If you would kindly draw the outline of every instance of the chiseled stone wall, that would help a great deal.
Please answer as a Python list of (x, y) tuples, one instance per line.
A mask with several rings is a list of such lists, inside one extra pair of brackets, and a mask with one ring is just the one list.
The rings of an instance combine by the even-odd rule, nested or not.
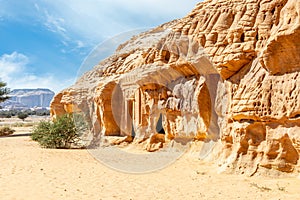
[(157, 122), (161, 115), (166, 142), (177, 137), (198, 140), (218, 140), (222, 145), (222, 149), (216, 156), (221, 166), (242, 173), (251, 174), (262, 168), (291, 172), (299, 171), (300, 133), (300, 77), (300, 1), (296, 0), (208, 0), (198, 4), (194, 10), (185, 17), (162, 25), (154, 29), (134, 37), (120, 46), (114, 54), (101, 62), (79, 79), (75, 85), (62, 91), (53, 99), (51, 108), (53, 117), (68, 112), (84, 112), (91, 128), (91, 143), (97, 144), (101, 135), (131, 135), (134, 127), (136, 138), (148, 138), (157, 133)]

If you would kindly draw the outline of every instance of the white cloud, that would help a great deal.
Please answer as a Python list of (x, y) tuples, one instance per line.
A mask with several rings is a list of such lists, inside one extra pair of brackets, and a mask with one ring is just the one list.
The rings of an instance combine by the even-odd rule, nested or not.
[(69, 86), (74, 83), (74, 79), (64, 80), (58, 80), (54, 74), (43, 74), (41, 75), (33, 73), (29, 73), (30, 69), (30, 62), (29, 58), (25, 55), (17, 52), (14, 52), (10, 54), (3, 54), (0, 58), (0, 77), (2, 81), (6, 82), (8, 87), (12, 89), (33, 88), (47, 88), (51, 89), (56, 92), (60, 91), (64, 88)]
[(64, 19), (62, 18), (57, 18), (51, 15), (46, 11), (45, 10), (46, 19), (45, 26), (51, 31), (55, 33), (58, 33), (64, 35), (66, 34), (66, 30), (63, 26), (64, 22)]
[(65, 46), (68, 46), (68, 41), (70, 41), (70, 37), (68, 36), (66, 28), (64, 27), (65, 25), (65, 21), (64, 19), (60, 17), (56, 17), (50, 14), (49, 14), (47, 10), (44, 11), (45, 15), (45, 19), (44, 25), (48, 30), (54, 33), (56, 33), (62, 36), (63, 39), (62, 42)]
[[(69, 34), (74, 34), (82, 40), (90, 43), (97, 44), (105, 39), (125, 31), (129, 31), (138, 28), (152, 27), (172, 19), (185, 16), (200, 0), (190, 0), (186, 1), (178, 0), (116, 0), (113, 1), (109, 0), (75, 0), (53, 1), (42, 0), (39, 6), (47, 10), (47, 21), (50, 22), (52, 28), (56, 27), (57, 32), (63, 32), (67, 30)], [(54, 20), (53, 16), (56, 16)]]
[(40, 8), (38, 4), (36, 3), (35, 2), (34, 6), (37, 11), (40, 11)]
[[(51, 13), (50, 15), (50, 11), (46, 9), (41, 10), (39, 6), (35, 5), (38, 6), (38, 11), (41, 12), (41, 21), (46, 28), (50, 31), (57, 34), (61, 37), (61, 41), (60, 41), (63, 46), (63, 47), (60, 51), (65, 54), (68, 53), (72, 52), (81, 53), (80, 51), (88, 46), (87, 44), (80, 40), (72, 36), (72, 32), (76, 32), (70, 28), (67, 28), (67, 24), (64, 18), (59, 15), (55, 12)], [(67, 30), (67, 29), (71, 29), (72, 30)]]
[(77, 40), (76, 43), (77, 44), (76, 48), (83, 48), (85, 46), (83, 42), (79, 40)]
[[(77, 52), (85, 51), (93, 47), (106, 39), (124, 32), (142, 28), (151, 28), (167, 21), (185, 16), (200, 0), (188, 0), (184, 1), (180, 0), (116, 0), (65, 0), (59, 1), (37, 0), (32, 0), (20, 1), (17, 5), (11, 1), (1, 1), (0, 11), (0, 16), (11, 18), (18, 20), (27, 19), (35, 23), (37, 22), (44, 25), (48, 30), (61, 36), (62, 52), (68, 53), (76, 51)], [(81, 41), (83, 45), (79, 45), (77, 41)]]
[(175, 18), (179, 18), (185, 16), (200, 0), (141, 0), (68, 0), (55, 1), (43, 0), (31, 0), (21, 1), (17, 4), (12, 1), (1, 1), (0, 16), (9, 17), (16, 19), (21, 19), (25, 17), (30, 17), (29, 19), (43, 23), (50, 31), (72, 38), (71, 35), (85, 42), (92, 42), (97, 43), (108, 37), (137, 28), (152, 27)]
[(27, 65), (29, 60), (28, 59), (25, 55), (17, 53), (18, 52), (14, 52), (11, 54), (4, 54), (0, 57), (0, 61), (1, 77), (4, 81), (11, 82), (12, 78), (13, 75), (18, 73), (24, 71), (25, 66)]

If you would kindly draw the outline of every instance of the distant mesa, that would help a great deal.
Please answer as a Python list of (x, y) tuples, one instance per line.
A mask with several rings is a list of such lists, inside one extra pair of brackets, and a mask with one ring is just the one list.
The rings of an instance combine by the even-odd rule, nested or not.
[(49, 89), (39, 88), (35, 89), (14, 89), (10, 94), (10, 99), (0, 104), (1, 108), (10, 110), (15, 109), (19, 110), (35, 108), (49, 108), (50, 104), (51, 101), (55, 94), (54, 92)]

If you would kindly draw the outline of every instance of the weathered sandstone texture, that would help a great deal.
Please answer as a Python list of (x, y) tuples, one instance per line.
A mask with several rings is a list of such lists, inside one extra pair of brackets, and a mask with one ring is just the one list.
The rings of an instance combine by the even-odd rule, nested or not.
[(222, 145), (220, 151), (214, 155), (221, 167), (252, 175), (261, 169), (274, 169), (285, 172), (299, 172), (300, 134), (300, 0), (208, 0), (198, 4), (194, 10), (184, 18), (170, 22), (134, 37), (116, 50), (115, 54), (104, 60), (80, 78), (75, 85), (60, 92), (52, 101), (51, 112), (54, 117), (64, 113), (83, 112), (92, 130), (88, 136), (90, 145), (98, 145), (102, 136), (128, 136), (126, 141), (149, 139), (149, 144), (156, 143), (161, 147), (163, 143), (178, 139), (216, 141)]

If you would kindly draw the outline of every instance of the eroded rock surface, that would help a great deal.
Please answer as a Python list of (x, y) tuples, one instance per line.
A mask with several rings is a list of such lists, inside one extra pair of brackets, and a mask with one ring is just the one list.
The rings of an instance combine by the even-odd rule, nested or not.
[[(134, 37), (127, 42), (119, 46), (115, 54), (104, 60), (80, 78), (75, 85), (62, 91), (52, 101), (51, 112), (54, 117), (67, 112), (83, 112), (88, 122), (91, 132), (88, 137), (89, 145), (98, 145), (102, 136), (129, 136), (138, 139), (154, 138), (159, 133), (160, 139), (152, 144), (161, 147), (163, 143), (177, 138), (193, 140), (218, 141), (222, 144), (222, 150), (216, 155), (220, 166), (242, 173), (253, 174), (261, 168), (274, 169), (285, 172), (299, 172), (300, 130), (300, 5), (299, 0), (208, 0), (198, 4), (194, 10), (185, 17), (165, 24)], [(161, 133), (165, 133), (165, 139), (161, 138)], [(156, 128), (161, 123), (161, 130)]]

